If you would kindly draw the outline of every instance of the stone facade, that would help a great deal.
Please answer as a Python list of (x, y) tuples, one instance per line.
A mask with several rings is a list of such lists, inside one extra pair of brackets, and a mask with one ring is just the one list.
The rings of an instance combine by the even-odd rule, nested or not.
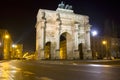
[(90, 44), (90, 29), (91, 25), (89, 23), (89, 17), (84, 15), (75, 14), (73, 11), (74, 10), (59, 8), (58, 7), (56, 11), (41, 9), (40, 8), (37, 15), (36, 30), (36, 51), (38, 54), (38, 59), (92, 59), (91, 49)]
[(9, 30), (4, 29), (0, 29), (0, 60), (3, 59), (11, 59), (12, 46), (11, 46), (13, 42), (9, 32), (7, 31)]
[[(103, 36), (94, 36), (96, 37), (91, 37), (91, 42), (92, 56), (93, 59), (109, 59), (116, 58), (120, 58), (120, 38), (109, 37)], [(106, 41), (106, 44), (103, 44), (103, 41)]]

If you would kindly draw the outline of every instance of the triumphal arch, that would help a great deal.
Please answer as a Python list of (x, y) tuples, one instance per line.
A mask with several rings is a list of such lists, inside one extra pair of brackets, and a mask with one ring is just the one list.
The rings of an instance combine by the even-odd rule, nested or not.
[(72, 6), (68, 5), (64, 5), (62, 2), (61, 4), (59, 4), (57, 9), (56, 10), (56, 11), (51, 10), (39, 9), (37, 16), (37, 22), (35, 28), (36, 26), (36, 51), (38, 54), (38, 59), (90, 59), (92, 58), (90, 40), (90, 29), (91, 25), (89, 23), (89, 17), (85, 15), (75, 14), (73, 10), (72, 11)]

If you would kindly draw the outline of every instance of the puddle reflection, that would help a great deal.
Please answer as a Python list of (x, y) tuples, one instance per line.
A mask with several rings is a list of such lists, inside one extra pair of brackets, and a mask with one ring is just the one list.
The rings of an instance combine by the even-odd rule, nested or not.
[(4, 63), (0, 63), (0, 80), (36, 80), (34, 76), (35, 76), (34, 73), (27, 71), (23, 71), (19, 68), (15, 67), (11, 65), (9, 64), (11, 63), (5, 62)]

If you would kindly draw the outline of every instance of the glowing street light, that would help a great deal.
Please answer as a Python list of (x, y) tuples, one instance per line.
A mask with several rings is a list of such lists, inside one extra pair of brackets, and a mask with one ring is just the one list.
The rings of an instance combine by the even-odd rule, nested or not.
[(102, 44), (105, 45), (107, 44), (107, 41), (103, 40), (105, 41), (102, 41)]
[(96, 38), (94, 37), (97, 37), (98, 33), (96, 30), (92, 30), (91, 33), (92, 37), (91, 35), (91, 46), (92, 44), (91, 48), (93, 57), (93, 59), (97, 59), (98, 55), (97, 57), (97, 51), (96, 47), (93, 46), (97, 44), (94, 42)]
[(5, 39), (9, 39), (10, 37), (7, 33), (5, 36)]
[(92, 36), (95, 36), (99, 33), (95, 30), (93, 31), (92, 32)]
[(13, 44), (12, 46), (13, 48), (17, 48), (17, 45)]
[(15, 58), (16, 54), (17, 45), (15, 44), (13, 44), (12, 47), (12, 58)]
[(108, 49), (107, 42), (108, 41), (104, 40), (103, 39), (102, 44), (105, 45), (105, 51), (106, 57), (108, 60), (108, 51), (107, 53)]

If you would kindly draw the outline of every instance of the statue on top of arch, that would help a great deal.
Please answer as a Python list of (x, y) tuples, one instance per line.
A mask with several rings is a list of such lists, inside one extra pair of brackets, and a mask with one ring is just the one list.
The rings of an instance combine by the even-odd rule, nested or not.
[(67, 4), (66, 6), (63, 1), (58, 5), (58, 9), (59, 8), (65, 9), (72, 10), (72, 6)]

